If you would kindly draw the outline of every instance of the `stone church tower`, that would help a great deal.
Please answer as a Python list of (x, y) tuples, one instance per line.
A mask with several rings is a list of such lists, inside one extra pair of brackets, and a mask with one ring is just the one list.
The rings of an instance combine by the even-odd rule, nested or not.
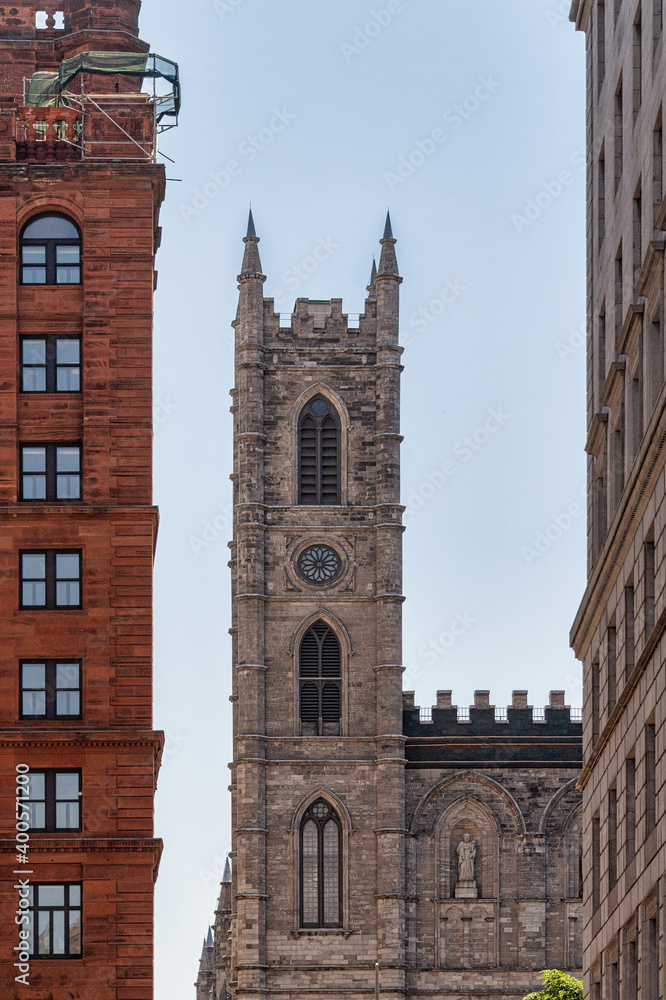
[[(338, 985), (340, 965), (359, 965), (359, 982), (373, 982), (375, 955), (385, 969), (385, 990), (404, 991), (404, 748), (401, 695), (401, 546), (399, 390), (398, 299), (400, 282), (390, 221), (387, 217), (380, 262), (358, 328), (351, 327), (338, 299), (326, 304), (298, 300), (290, 329), (282, 329), (271, 299), (264, 299), (258, 240), (250, 218), (240, 282), (240, 305), (236, 326), (234, 533), (232, 548), (234, 667), (233, 894), (237, 900), (232, 959), (239, 994), (260, 1000), (271, 987), (267, 967), (289, 960), (293, 985), (310, 983), (310, 971), (300, 968), (325, 940), (330, 968), (317, 976), (320, 987)], [(300, 871), (307, 873), (307, 885), (299, 889)], [(353, 885), (354, 915), (349, 910)]]
[(555, 691), (546, 710), (532, 710), (525, 692), (515, 692), (509, 710), (495, 710), (487, 692), (477, 692), (471, 709), (457, 709), (447, 691), (439, 692), (434, 709), (416, 708), (413, 693), (402, 692), (402, 534), (399, 473), (400, 423), (399, 276), (391, 224), (387, 216), (378, 270), (373, 266), (364, 312), (357, 321), (342, 312), (342, 302), (298, 299), (292, 316), (279, 316), (265, 294), (257, 237), (250, 214), (236, 321), (236, 382), (232, 393), (234, 418), (233, 659), (234, 744), (231, 871), (225, 872), (212, 935), (205, 940), (197, 983), (197, 1000), (262, 1000), (275, 994), (292, 1000), (343, 995), (357, 1000), (374, 992), (377, 962), (382, 998), (486, 996), (519, 1000), (538, 986), (541, 968), (580, 966), (580, 796), (576, 789), (581, 753), (581, 725)]

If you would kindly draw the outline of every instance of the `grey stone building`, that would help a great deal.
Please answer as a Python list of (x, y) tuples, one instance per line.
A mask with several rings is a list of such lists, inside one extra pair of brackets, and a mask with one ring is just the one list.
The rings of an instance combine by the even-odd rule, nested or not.
[(402, 607), (399, 389), (402, 351), (398, 343), (399, 277), (390, 219), (384, 232), (379, 269), (373, 269), (364, 312), (357, 320), (342, 313), (342, 301), (297, 300), (293, 316), (280, 317), (264, 293), (257, 237), (249, 217), (236, 322), (236, 381), (234, 391), (234, 538), (231, 544), (234, 734), (231, 872), (224, 877), (212, 938), (204, 946), (196, 999), (334, 996), (365, 997), (374, 992), (377, 969), (382, 997), (489, 997), (517, 1000), (539, 985), (538, 971), (550, 966), (581, 969), (581, 801), (575, 785), (580, 772), (582, 728), (556, 691), (545, 711), (532, 710), (526, 692), (515, 692), (508, 710), (494, 709), (488, 692), (477, 692), (472, 708), (458, 710), (445, 690), (431, 710), (415, 708), (413, 694), (402, 692), (401, 611)]
[(570, 15), (587, 40), (588, 158), (588, 585), (572, 631), (572, 643), (584, 666), (584, 764), (581, 781), (584, 800), (584, 964), (589, 998), (658, 1000), (666, 995), (664, 968), (664, 901), (666, 886), (666, 642), (663, 635), (666, 624), (666, 405), (664, 323), (664, 252), (666, 244), (666, 206), (663, 165), (663, 121), (666, 81), (662, 0), (575, 0)]

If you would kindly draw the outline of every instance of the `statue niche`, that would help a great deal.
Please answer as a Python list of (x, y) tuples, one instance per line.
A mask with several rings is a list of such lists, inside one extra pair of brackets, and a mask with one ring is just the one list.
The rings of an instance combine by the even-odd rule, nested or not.
[(458, 821), (450, 831), (449, 844), (451, 884), (450, 895), (458, 899), (475, 899), (482, 896), (483, 848), (483, 834), (471, 819), (465, 818)]

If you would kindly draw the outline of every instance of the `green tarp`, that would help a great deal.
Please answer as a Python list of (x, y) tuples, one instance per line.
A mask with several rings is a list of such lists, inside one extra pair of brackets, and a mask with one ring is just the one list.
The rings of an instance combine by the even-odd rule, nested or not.
[(78, 74), (82, 72), (110, 75), (124, 75), (145, 78), (163, 78), (173, 86), (171, 94), (157, 98), (157, 121), (166, 116), (177, 117), (180, 109), (180, 88), (177, 64), (154, 53), (144, 54), (122, 52), (88, 51), (61, 62), (59, 73), (39, 72), (34, 74), (28, 86), (27, 103), (39, 107), (64, 105), (68, 103), (65, 91)]

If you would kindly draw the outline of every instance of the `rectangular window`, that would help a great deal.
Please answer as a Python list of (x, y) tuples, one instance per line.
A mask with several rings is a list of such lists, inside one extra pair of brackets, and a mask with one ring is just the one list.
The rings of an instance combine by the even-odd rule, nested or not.
[(606, 180), (605, 167), (605, 147), (602, 147), (598, 162), (598, 175), (597, 179), (598, 189), (598, 199), (597, 203), (598, 207), (598, 239), (600, 250), (604, 241), (606, 224), (605, 195)]
[(615, 262), (615, 328), (616, 342), (618, 341), (622, 329), (623, 321), (623, 255), (622, 244), (620, 244)]
[(638, 950), (636, 937), (627, 942), (627, 985), (626, 994), (627, 1000), (630, 998), (633, 1000), (638, 997)]
[(617, 26), (620, 11), (622, 3), (622, 0), (614, 0), (614, 26)]
[(653, 132), (653, 166), (652, 170), (653, 178), (653, 213), (654, 217), (653, 222), (655, 226), (660, 212), (662, 202), (663, 180), (663, 140), (662, 113), (660, 109), (659, 117)]
[(633, 119), (635, 123), (641, 108), (642, 100), (642, 9), (639, 3), (636, 15), (633, 28)]
[(592, 745), (594, 746), (598, 740), (600, 731), (600, 707), (599, 684), (600, 677), (599, 662), (594, 660), (591, 669), (591, 698), (592, 736)]
[(635, 818), (636, 808), (636, 792), (635, 759), (632, 757), (628, 757), (625, 763), (625, 796), (626, 794), (625, 816), (626, 864), (629, 865), (635, 856), (636, 844)]
[(81, 661), (42, 660), (44, 661), (20, 661), (20, 707), (19, 714), (21, 719), (66, 719), (81, 718)]
[(610, 964), (610, 996), (609, 1000), (620, 1000), (620, 994), (619, 989), (620, 985), (619, 972), (619, 965), (616, 957), (616, 960)]
[(81, 445), (48, 444), (42, 445), (24, 444), (20, 446), (21, 458), (20, 467), (21, 501), (68, 501), (81, 499)]
[(648, 955), (648, 1000), (659, 1000), (659, 933), (657, 913), (652, 917), (647, 920)]
[(605, 36), (606, 7), (603, 0), (599, 0), (597, 7), (597, 83), (598, 93), (600, 93), (603, 83), (605, 75), (605, 47), (606, 49)]
[(82, 953), (81, 940), (82, 884), (69, 884), (39, 884), (31, 885), (28, 890), (29, 914), (29, 950), (32, 959), (67, 958), (80, 958)]
[(655, 723), (648, 723), (645, 730), (645, 838), (649, 836), (655, 828), (656, 824), (656, 784), (655, 761)]
[(608, 704), (608, 715), (610, 716), (615, 706), (617, 698), (617, 657), (616, 653), (617, 643), (616, 626), (610, 626), (607, 631), (607, 646), (608, 680), (607, 692)]
[(659, 44), (663, 29), (663, 0), (653, 0), (653, 59), (655, 59), (659, 51)]
[(604, 388), (606, 377), (606, 314), (605, 305), (599, 316), (598, 325), (598, 388), (597, 407), (600, 408), (600, 399)]
[(81, 553), (76, 551), (58, 552), (53, 549), (39, 552), (20, 552), (20, 608), (73, 609), (81, 608)]
[(49, 769), (42, 771), (29, 771), (28, 776), (28, 799), (23, 801), (31, 831), (37, 832), (81, 831), (81, 771), (61, 771)]
[(633, 671), (635, 663), (635, 594), (633, 585), (630, 585), (625, 588), (625, 669), (624, 678), (626, 684)]
[(657, 310), (652, 316), (647, 327), (647, 339), (645, 356), (643, 361), (645, 373), (645, 400), (648, 417), (652, 414), (662, 389), (664, 380), (664, 348), (661, 317), (661, 303), (659, 303)]
[(644, 543), (643, 551), (644, 555), (644, 608), (645, 630), (645, 640), (646, 642), (654, 627), (655, 621), (655, 548), (653, 540), (649, 540)]
[(642, 193), (639, 185), (635, 194), (633, 201), (633, 260), (634, 282), (636, 282), (642, 266)]
[(617, 882), (617, 797), (616, 788), (609, 789), (608, 802), (608, 888), (609, 892), (613, 889)]
[(616, 91), (614, 105), (614, 187), (616, 194), (619, 189), (622, 177), (623, 165), (623, 90), (622, 79), (621, 77)]
[(21, 391), (50, 393), (61, 392), (81, 392), (81, 342), (79, 337), (63, 337), (51, 335), (40, 337), (25, 337), (21, 339)]
[(592, 890), (593, 912), (598, 911), (600, 904), (600, 821), (598, 816), (592, 818)]

